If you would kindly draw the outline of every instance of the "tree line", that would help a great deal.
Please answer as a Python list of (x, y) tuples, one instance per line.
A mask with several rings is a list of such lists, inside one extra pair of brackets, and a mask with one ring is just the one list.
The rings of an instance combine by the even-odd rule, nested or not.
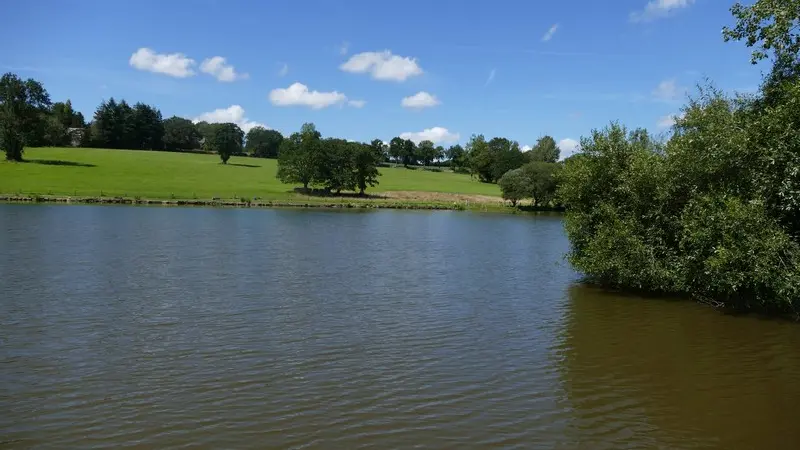
[(691, 296), (718, 306), (800, 315), (800, 107), (800, 3), (760, 0), (749, 6), (736, 5), (731, 9), (737, 21), (735, 27), (723, 29), (725, 40), (742, 40), (753, 48), (753, 62), (769, 57), (773, 65), (756, 94), (729, 96), (710, 86), (702, 89), (682, 110), (667, 141), (655, 139), (643, 129), (629, 130), (617, 122), (581, 140), (581, 152), (567, 160), (558, 176), (558, 197), (566, 206), (566, 229), (571, 245), (569, 259), (574, 267), (595, 281), (617, 287)]

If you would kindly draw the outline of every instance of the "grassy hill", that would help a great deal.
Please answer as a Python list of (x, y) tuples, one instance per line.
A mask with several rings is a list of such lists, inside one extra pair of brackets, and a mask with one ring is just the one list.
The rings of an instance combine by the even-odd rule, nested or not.
[[(234, 157), (224, 166), (216, 155), (142, 151), (71, 148), (32, 148), (26, 150), (24, 163), (0, 162), (0, 194), (47, 195), (55, 196), (118, 197), (158, 199), (223, 199), (254, 198), (276, 201), (323, 201), (293, 192), (295, 186), (283, 184), (276, 179), (277, 160), (242, 157)], [(386, 200), (412, 202), (416, 201), (439, 202), (468, 201), (490, 203), (499, 201), (500, 190), (496, 185), (481, 183), (463, 174), (399, 168), (381, 168), (380, 185), (367, 190), (367, 194), (378, 194)]]

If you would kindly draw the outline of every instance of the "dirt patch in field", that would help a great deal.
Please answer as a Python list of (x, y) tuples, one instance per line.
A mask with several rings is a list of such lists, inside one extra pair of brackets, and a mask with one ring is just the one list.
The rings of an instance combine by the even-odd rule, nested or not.
[(461, 203), (468, 202), (484, 204), (505, 204), (504, 200), (500, 197), (474, 194), (461, 194), (432, 192), (410, 191), (391, 191), (379, 193), (386, 198), (398, 200), (408, 200), (430, 202), (459, 202)]

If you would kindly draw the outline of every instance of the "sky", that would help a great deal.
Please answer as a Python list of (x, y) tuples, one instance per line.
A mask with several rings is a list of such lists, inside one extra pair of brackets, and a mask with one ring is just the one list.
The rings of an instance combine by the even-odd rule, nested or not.
[(399, 3), (370, 0), (174, 0), (164, 1), (29, 0), (5, 4), (0, 51), (0, 71), (41, 80), (54, 102), (69, 99), (89, 120), (100, 102), (111, 97), (158, 106), (165, 118), (175, 115), (195, 120), (234, 122), (246, 130), (260, 125), (289, 134), (311, 121), (324, 136), (366, 141), (400, 136), (414, 140), (430, 139), (443, 146), (467, 142), (472, 134), (507, 137), (529, 147), (544, 135), (554, 136), (565, 156), (573, 151), (581, 137), (614, 121), (662, 134), (688, 98), (706, 78), (723, 91), (756, 91), (765, 67), (749, 65), (749, 50), (741, 43), (723, 43), (721, 27), (734, 24), (729, 9), (734, 0), (483, 0), (407, 0)]

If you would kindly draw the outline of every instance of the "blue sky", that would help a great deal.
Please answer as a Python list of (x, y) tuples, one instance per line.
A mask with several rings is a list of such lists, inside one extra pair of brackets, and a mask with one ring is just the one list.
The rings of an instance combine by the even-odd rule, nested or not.
[(89, 119), (100, 101), (111, 97), (154, 104), (166, 116), (236, 121), (245, 128), (259, 123), (288, 134), (299, 129), (303, 122), (314, 122), (323, 135), (366, 141), (376, 138), (387, 140), (403, 133), (418, 140), (427, 136), (443, 144), (466, 142), (472, 133), (508, 137), (528, 146), (545, 133), (554, 136), (568, 151), (574, 141), (613, 120), (662, 132), (697, 83), (707, 77), (723, 90), (754, 90), (760, 83), (762, 67), (749, 65), (748, 50), (740, 43), (723, 43), (720, 28), (732, 23), (728, 0), (641, 0), (483, 1), (439, 0), (391, 2), (359, 0), (298, 1), (174, 0), (124, 2), (85, 0), (59, 1), (29, 0), (6, 4), (1, 32), (0, 69), (42, 81), (54, 101), (69, 99)]

